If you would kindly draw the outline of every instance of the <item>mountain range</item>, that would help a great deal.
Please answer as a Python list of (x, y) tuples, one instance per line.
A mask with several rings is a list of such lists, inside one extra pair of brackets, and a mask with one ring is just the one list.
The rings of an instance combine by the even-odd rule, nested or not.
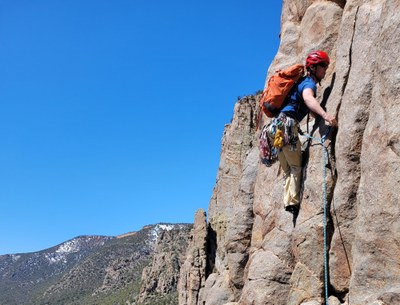
[[(186, 249), (192, 225), (188, 224), (158, 224), (144, 227), (140, 230), (114, 237), (104, 236), (80, 236), (43, 251), (21, 254), (0, 255), (0, 305), (7, 305), (48, 305), (66, 304), (70, 305), (133, 304), (177, 304), (176, 282), (159, 281), (164, 278), (178, 278), (180, 266)], [(155, 257), (162, 252), (162, 257), (167, 253), (169, 259), (161, 265), (153, 264), (161, 259)], [(163, 269), (168, 270), (168, 274), (163, 275)], [(167, 264), (173, 264), (172, 268)], [(152, 278), (152, 273), (156, 278)]]

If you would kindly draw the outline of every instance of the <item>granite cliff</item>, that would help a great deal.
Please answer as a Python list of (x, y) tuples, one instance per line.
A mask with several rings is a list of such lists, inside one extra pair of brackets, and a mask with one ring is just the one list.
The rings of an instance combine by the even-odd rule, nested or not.
[[(400, 180), (400, 129), (398, 120), (400, 106), (400, 0), (331, 0), (283, 0), (281, 23), (281, 44), (267, 74), (292, 64), (302, 62), (309, 50), (322, 49), (329, 53), (332, 61), (326, 77), (318, 89), (318, 98), (327, 111), (337, 115), (339, 125), (324, 144), (302, 137), (304, 160), (302, 201), (298, 218), (283, 210), (282, 174), (277, 163), (268, 168), (260, 164), (258, 156), (256, 123), (259, 96), (247, 96), (236, 103), (232, 122), (225, 127), (217, 179), (209, 205), (207, 221), (204, 210), (196, 213), (193, 238), (181, 273), (179, 287), (179, 305), (325, 305), (324, 250), (324, 201), (327, 209), (326, 230), (329, 304), (364, 305), (387, 305), (400, 304), (400, 214), (398, 187)], [(302, 122), (302, 130), (319, 139), (326, 131), (325, 123), (318, 118)], [(324, 149), (327, 153), (327, 161), (323, 159)], [(326, 201), (323, 189), (326, 185)]]

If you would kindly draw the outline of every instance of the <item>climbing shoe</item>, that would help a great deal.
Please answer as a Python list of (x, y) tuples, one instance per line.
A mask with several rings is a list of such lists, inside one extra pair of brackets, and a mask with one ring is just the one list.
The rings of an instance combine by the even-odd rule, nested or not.
[(295, 215), (297, 215), (299, 211), (299, 206), (297, 205), (288, 205), (290, 206), (286, 206), (285, 209), (287, 211)]

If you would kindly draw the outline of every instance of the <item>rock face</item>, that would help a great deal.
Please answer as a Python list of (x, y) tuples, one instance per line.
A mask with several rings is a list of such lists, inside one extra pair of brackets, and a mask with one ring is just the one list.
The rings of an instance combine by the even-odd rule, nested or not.
[(256, 121), (256, 114), (254, 110), (255, 97), (248, 97), (243, 99), (236, 104), (234, 117), (230, 125), (226, 126), (222, 143), (222, 148), (220, 164), (218, 171), (217, 180), (209, 207), (209, 233), (212, 237), (209, 249), (212, 258), (210, 264), (210, 275), (207, 279), (205, 285), (206, 289), (202, 293), (199, 304), (212, 304), (217, 297), (219, 303), (233, 301), (239, 297), (244, 284), (244, 271), (249, 255), (249, 250), (254, 217), (252, 205), (254, 184), (257, 170), (258, 151), (249, 147), (256, 147), (256, 141), (254, 137)]
[(245, 282), (244, 271), (248, 260), (252, 229), (254, 218), (252, 205), (254, 185), (257, 171), (258, 153), (257, 149), (248, 149), (256, 146), (256, 138), (254, 138), (256, 123), (256, 114), (255, 109), (256, 97), (252, 96), (241, 99), (235, 106), (234, 117), (231, 124), (227, 125), (224, 131), (220, 164), (217, 177), (217, 181), (209, 207), (209, 222), (207, 227), (206, 219), (204, 211), (197, 211), (195, 219), (193, 241), (187, 255), (188, 259), (181, 271), (181, 281), (187, 284), (179, 286), (179, 304), (224, 304), (239, 298)]
[[(254, 305), (279, 304), (298, 305), (325, 304), (325, 288), (324, 257), (328, 265), (328, 288), (329, 304), (365, 305), (400, 304), (400, 212), (398, 188), (400, 180), (400, 126), (397, 120), (400, 113), (400, 0), (370, 0), (328, 1), (284, 0), (281, 21), (281, 45), (268, 73), (303, 60), (309, 51), (321, 48), (329, 53), (331, 62), (327, 75), (318, 90), (318, 98), (329, 113), (336, 114), (339, 124), (323, 147), (319, 141), (302, 138), (304, 160), (302, 201), (299, 215), (295, 218), (283, 209), (283, 180), (278, 163), (269, 168), (259, 163), (255, 124), (258, 96), (250, 96), (237, 102), (231, 124), (226, 126), (222, 142), (221, 159), (216, 183), (209, 207), (207, 228), (196, 233), (206, 237), (207, 245), (203, 248), (207, 256), (207, 266), (202, 265), (200, 280), (192, 293), (199, 293), (197, 301), (180, 298), (180, 304), (217, 305), (227, 304)], [(320, 119), (312, 119), (307, 123), (303, 121), (302, 130), (319, 139), (328, 129)], [(327, 252), (324, 251), (324, 203), (327, 211), (326, 224)], [(196, 272), (191, 272), (192, 281), (196, 282)], [(326, 184), (326, 199), (323, 193)], [(324, 150), (328, 155), (324, 161)]]
[(162, 304), (176, 304), (177, 300), (177, 288), (181, 265), (182, 265), (185, 259), (185, 254), (187, 249), (191, 226), (181, 226), (178, 228), (171, 226), (164, 226), (168, 228), (160, 231), (152, 256), (152, 262), (142, 271), (142, 283), (137, 304), (157, 304), (163, 302)]
[(195, 220), (190, 243), (187, 250), (185, 262), (181, 269), (179, 283), (178, 282), (179, 298), (179, 303), (194, 305), (198, 303), (200, 290), (204, 285), (206, 275), (207, 261), (207, 256), (206, 252), (207, 248), (206, 242), (207, 232), (206, 213), (202, 210), (197, 210), (195, 216)]

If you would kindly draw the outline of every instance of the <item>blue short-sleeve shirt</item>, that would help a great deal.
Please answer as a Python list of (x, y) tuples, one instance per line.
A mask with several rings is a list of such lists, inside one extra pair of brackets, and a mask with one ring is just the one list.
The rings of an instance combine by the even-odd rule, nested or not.
[(297, 120), (299, 122), (308, 114), (309, 110), (304, 101), (302, 94), (304, 90), (308, 88), (312, 89), (314, 93), (314, 98), (316, 95), (317, 87), (315, 81), (309, 76), (305, 76), (307, 77), (302, 78), (298, 84), (293, 88), (284, 101), (284, 105), (281, 111), (282, 112)]

